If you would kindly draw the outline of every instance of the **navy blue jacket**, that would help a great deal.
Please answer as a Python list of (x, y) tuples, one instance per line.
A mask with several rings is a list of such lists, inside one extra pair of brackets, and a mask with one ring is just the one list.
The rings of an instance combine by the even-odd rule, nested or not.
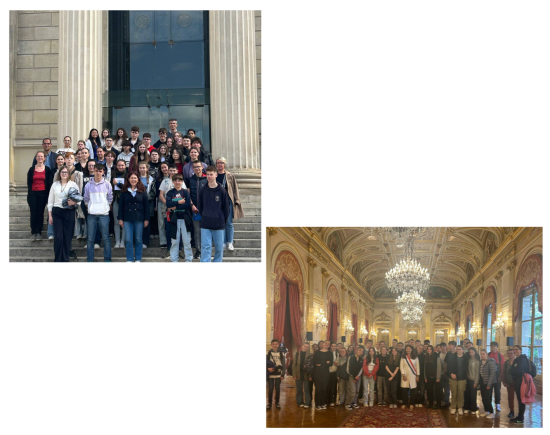
[[(187, 212), (191, 207), (191, 203), (189, 193), (186, 189), (182, 189), (178, 192), (184, 196), (174, 199), (178, 191), (175, 188), (170, 190), (166, 194), (166, 207), (169, 208), (176, 207), (176, 215), (177, 219), (183, 219), (183, 213)], [(185, 204), (178, 204), (178, 201), (183, 198), (185, 199)]]
[(190, 192), (190, 196), (192, 201), (194, 205), (198, 208), (197, 201), (198, 197), (198, 193), (202, 187), (206, 185), (208, 183), (207, 178), (206, 176), (199, 178), (194, 174), (193, 175), (189, 180), (189, 185), (188, 187)]
[(230, 200), (226, 191), (219, 182), (215, 188), (210, 188), (207, 183), (199, 192), (198, 203), (197, 207), (201, 215), (201, 229), (217, 230), (221, 230), (225, 229), (225, 225), (230, 213)]
[(119, 209), (117, 219), (123, 221), (136, 222), (148, 220), (149, 216), (149, 207), (148, 203), (147, 192), (139, 193), (141, 192), (136, 192), (135, 198), (128, 190), (121, 193), (119, 201)]
[[(50, 189), (52, 185), (54, 175), (49, 167), (45, 165), (45, 192), (49, 194)], [(34, 174), (35, 169), (35, 165), (33, 165), (29, 170), (27, 176), (28, 194), (30, 194), (32, 190), (32, 185)]]

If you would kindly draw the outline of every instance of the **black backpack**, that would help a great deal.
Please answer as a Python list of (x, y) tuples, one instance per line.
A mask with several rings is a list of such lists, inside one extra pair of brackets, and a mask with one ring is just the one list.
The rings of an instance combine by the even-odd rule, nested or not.
[(529, 369), (528, 373), (530, 374), (532, 378), (535, 378), (537, 374), (537, 369), (535, 364), (530, 359), (526, 357), (526, 358), (528, 362)]

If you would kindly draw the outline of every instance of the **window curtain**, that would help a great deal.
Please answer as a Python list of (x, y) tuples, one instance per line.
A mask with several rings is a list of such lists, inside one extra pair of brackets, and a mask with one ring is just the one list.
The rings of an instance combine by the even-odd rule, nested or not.
[(301, 348), (302, 342), (301, 333), (300, 310), (299, 289), (297, 285), (289, 282), (288, 287), (289, 312), (291, 323), (292, 336), (293, 342), (296, 347), (296, 350)]
[(284, 332), (285, 323), (286, 305), (286, 301), (288, 290), (288, 283), (283, 279), (281, 279), (280, 284), (279, 301), (275, 303), (274, 310), (274, 339), (276, 339), (280, 342), (283, 336)]
[(357, 345), (357, 337), (358, 333), (357, 328), (357, 316), (358, 315), (354, 314), (352, 316), (352, 325), (354, 329), (352, 341), (354, 345)]
[(280, 341), (283, 337), (285, 332), (285, 323), (287, 312), (287, 298), (288, 300), (288, 314), (290, 317), (290, 326), (291, 336), (286, 337), (285, 345), (289, 345), (293, 342), (298, 348), (302, 345), (300, 318), (299, 295), (299, 290), (297, 285), (290, 283), (283, 279), (280, 281), (280, 300), (275, 304), (274, 311), (274, 338)]
[(327, 339), (331, 341), (338, 342), (338, 328), (339, 324), (338, 315), (338, 308), (337, 304), (333, 302), (329, 302), (329, 322), (327, 330)]

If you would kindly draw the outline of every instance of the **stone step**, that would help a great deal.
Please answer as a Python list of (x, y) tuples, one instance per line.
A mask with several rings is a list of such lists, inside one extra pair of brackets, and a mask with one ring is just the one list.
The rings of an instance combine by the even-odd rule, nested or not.
[[(21, 257), (27, 257), (31, 256), (36, 257), (53, 257), (53, 246), (48, 247), (18, 248), (10, 248), (10, 258)], [(242, 257), (261, 258), (261, 248), (236, 248), (232, 251), (226, 250), (224, 252), (224, 257)], [(143, 250), (143, 255), (152, 258), (160, 259), (165, 250), (164, 248), (148, 248)], [(111, 249), (111, 254), (112, 258), (125, 257), (125, 249), (123, 248)], [(74, 251), (79, 258), (81, 257), (86, 258), (87, 252), (85, 248), (72, 246)], [(103, 257), (103, 249), (95, 249), (95, 255), (98, 256)]]
[[(10, 215), (9, 220), (9, 224), (24, 224), (28, 226), (30, 225), (30, 212), (26, 212), (21, 216), (16, 216)], [(249, 223), (256, 223), (261, 224), (261, 216), (247, 216), (245, 217), (234, 221), (234, 224)], [(44, 221), (46, 224), (48, 215), (47, 210), (46, 209), (44, 216)]]
[[(47, 239), (45, 233), (42, 233), (43, 239), (36, 241), (30, 241), (30, 234), (28, 239), (10, 239), (9, 244), (10, 248), (27, 248), (34, 249), (34, 247), (53, 247), (53, 242)], [(261, 248), (261, 239), (235, 239), (234, 244), (235, 248)], [(87, 242), (86, 240), (73, 238), (72, 245), (74, 247), (83, 247)], [(160, 248), (160, 239), (151, 239), (148, 248)], [(111, 238), (111, 244), (113, 250), (114, 248), (115, 242), (114, 238)]]
[[(261, 223), (244, 223), (239, 220), (234, 222), (234, 229), (240, 231), (261, 231)], [(9, 227), (10, 231), (26, 231), (24, 230), (30, 231), (30, 219), (26, 222), (10, 223)], [(47, 231), (47, 224), (44, 224), (43, 231)]]
[[(47, 258), (41, 257), (11, 257), (9, 262), (54, 262), (54, 257), (52, 251), (52, 256)], [(247, 257), (226, 257), (224, 254), (223, 262), (230, 263), (238, 263), (261, 262), (261, 258)], [(171, 263), (168, 259), (163, 260), (153, 257), (142, 257), (142, 262), (162, 262)], [(121, 263), (126, 262), (126, 258), (118, 257), (113, 257), (111, 262), (119, 262)], [(87, 262), (86, 257), (80, 258), (80, 257), (76, 260), (70, 260), (70, 262)], [(100, 259), (96, 258), (93, 262), (103, 262), (102, 258)], [(179, 258), (179, 262), (183, 262), (185, 261)], [(193, 260), (193, 262), (199, 262), (199, 260)]]

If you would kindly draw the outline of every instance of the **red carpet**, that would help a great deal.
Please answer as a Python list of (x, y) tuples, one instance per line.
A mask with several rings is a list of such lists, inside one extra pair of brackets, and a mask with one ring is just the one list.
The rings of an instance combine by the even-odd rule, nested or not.
[(381, 407), (375, 406), (366, 408), (362, 407), (352, 411), (347, 411), (350, 413), (339, 427), (348, 428), (387, 428), (391, 427), (398, 428), (438, 428), (447, 427), (442, 414), (440, 410), (421, 408), (408, 409)]

